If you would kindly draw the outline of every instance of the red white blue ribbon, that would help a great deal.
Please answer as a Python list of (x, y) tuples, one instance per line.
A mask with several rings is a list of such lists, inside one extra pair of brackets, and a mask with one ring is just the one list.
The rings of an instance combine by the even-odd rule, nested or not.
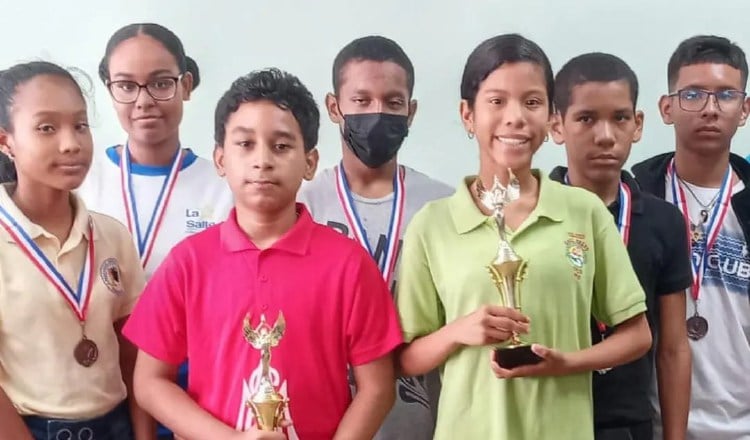
[[(377, 262), (386, 283), (390, 285), (395, 269), (401, 231), (403, 223), (405, 192), (404, 179), (405, 171), (402, 166), (398, 166), (393, 179), (393, 200), (388, 232), (386, 239), (386, 250), (384, 260)], [(369, 240), (356, 209), (350, 188), (342, 164), (335, 168), (338, 196), (354, 238), (375, 258), (375, 249)]]
[(171, 165), (169, 173), (164, 180), (155, 205), (146, 228), (143, 230), (138, 219), (137, 201), (133, 190), (130, 153), (127, 144), (122, 148), (120, 160), (121, 190), (125, 208), (128, 228), (136, 243), (142, 266), (146, 267), (152, 253), (155, 241), (160, 228), (177, 179), (182, 166), (183, 158), (182, 149), (178, 148)]
[(631, 190), (628, 185), (623, 182), (620, 183), (619, 198), (619, 209), (617, 225), (619, 231), (624, 244), (627, 246), (629, 242), (630, 231), (631, 227), (632, 201), (632, 197)]
[[(618, 195), (619, 207), (617, 222), (617, 227), (624, 244), (628, 246), (631, 226), (632, 210), (632, 194), (631, 190), (627, 184), (623, 182), (620, 182)], [(564, 178), (564, 182), (566, 185), (570, 185), (569, 177), (567, 173)]]
[[(691, 295), (696, 302), (699, 297), (699, 293), (708, 259), (709, 253), (717, 239), (730, 205), (731, 195), (732, 169), (728, 167), (719, 191), (718, 201), (713, 208), (707, 220), (707, 233), (704, 238), (706, 242), (702, 253), (699, 259), (691, 258), (691, 266), (693, 278), (693, 284), (691, 290)], [(691, 222), (685, 192), (677, 176), (674, 158), (667, 169), (667, 175), (670, 180), (672, 188), (672, 201), (680, 210), (684, 216), (690, 251), (692, 256)]]
[(0, 206), (0, 223), (13, 239), (22, 251), (29, 259), (55, 287), (74, 311), (80, 322), (85, 322), (94, 279), (92, 271), (95, 256), (94, 247), (93, 227), (90, 221), (88, 227), (88, 246), (76, 290), (71, 286), (55, 266), (46, 256), (30, 236), (7, 210)]

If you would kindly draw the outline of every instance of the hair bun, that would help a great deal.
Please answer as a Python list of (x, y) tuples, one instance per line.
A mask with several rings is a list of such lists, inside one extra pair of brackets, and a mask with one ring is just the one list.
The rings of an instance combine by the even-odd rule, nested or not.
[(193, 81), (192, 89), (195, 90), (200, 83), (200, 77), (199, 68), (196, 62), (192, 57), (186, 56), (186, 71), (192, 75)]

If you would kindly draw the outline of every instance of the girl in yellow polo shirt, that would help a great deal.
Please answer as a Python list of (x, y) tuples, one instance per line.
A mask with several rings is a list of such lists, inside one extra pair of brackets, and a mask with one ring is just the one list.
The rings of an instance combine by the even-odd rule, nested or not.
[(51, 63), (33, 62), (14, 66), (0, 73), (0, 149), (15, 165), (17, 181), (0, 185), (0, 429), (0, 437), (17, 440), (58, 440), (62, 439), (99, 440), (124, 440), (153, 438), (154, 429), (147, 416), (135, 406), (126, 404), (135, 354), (133, 347), (120, 337), (120, 330), (134, 305), (144, 284), (144, 275), (127, 229), (114, 219), (87, 210), (82, 201), (71, 192), (81, 184), (92, 161), (92, 139), (88, 125), (86, 104), (81, 89), (68, 71)]
[[(461, 85), (461, 116), (469, 137), (479, 145), (479, 173), (460, 182), (454, 196), (427, 204), (413, 219), (405, 234), (396, 296), (406, 343), (400, 357), (401, 370), (408, 375), (420, 375), (442, 365), (442, 386), (435, 439), (527, 439), (594, 440), (590, 372), (634, 360), (646, 352), (652, 340), (644, 315), (646, 299), (630, 264), (628, 255), (607, 209), (596, 196), (578, 188), (563, 187), (531, 167), (532, 158), (545, 140), (552, 115), (553, 75), (548, 58), (536, 44), (517, 34), (496, 36), (480, 44), (467, 59)], [(482, 198), (497, 180), (514, 195), (504, 207), (504, 235), (517, 255), (527, 264), (520, 290), (522, 311), (501, 305), (501, 296), (487, 269), (498, 255), (500, 230)], [(494, 357), (493, 348), (506, 343), (516, 332), (533, 345), (527, 355), (537, 357), (535, 365), (507, 366), (509, 351)], [(591, 314), (618, 329), (609, 339), (592, 347), (589, 327)]]

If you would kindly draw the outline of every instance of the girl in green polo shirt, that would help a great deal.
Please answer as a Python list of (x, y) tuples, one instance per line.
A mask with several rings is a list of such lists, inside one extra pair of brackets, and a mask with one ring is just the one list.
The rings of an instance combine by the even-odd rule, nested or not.
[[(397, 298), (406, 344), (398, 358), (404, 375), (419, 375), (442, 365), (442, 388), (435, 438), (593, 440), (591, 371), (625, 363), (644, 355), (652, 342), (645, 316), (645, 298), (610, 213), (594, 194), (553, 182), (543, 173), (531, 168), (532, 157), (546, 139), (552, 113), (553, 75), (548, 58), (535, 43), (517, 34), (496, 36), (480, 44), (467, 59), (461, 85), (461, 117), (470, 139), (477, 139), (480, 160), (478, 175), (465, 178), (453, 196), (427, 204), (412, 220), (404, 238)], [(507, 187), (511, 170), (520, 187), (520, 197), (504, 206), (505, 238), (528, 267), (520, 289), (522, 311), (501, 305), (500, 294), (486, 268), (498, 253), (498, 223), (480, 201), (478, 192), (491, 187), (496, 176)], [(538, 363), (504, 370), (494, 360), (494, 348), (506, 344), (515, 332), (532, 344), (531, 350), (540, 358)], [(590, 315), (617, 329), (606, 341), (591, 347)]]

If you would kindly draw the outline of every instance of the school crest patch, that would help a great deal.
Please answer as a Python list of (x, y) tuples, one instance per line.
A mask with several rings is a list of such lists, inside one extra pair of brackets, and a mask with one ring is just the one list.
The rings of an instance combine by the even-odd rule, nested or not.
[(587, 261), (587, 254), (589, 250), (589, 247), (585, 240), (585, 235), (576, 233), (568, 233), (568, 238), (565, 242), (566, 255), (573, 268), (573, 274), (576, 279), (580, 280), (582, 275), (583, 269)]
[(111, 257), (106, 259), (101, 265), (99, 270), (101, 279), (107, 288), (114, 294), (119, 296), (124, 293), (124, 289), (120, 267), (116, 258)]

